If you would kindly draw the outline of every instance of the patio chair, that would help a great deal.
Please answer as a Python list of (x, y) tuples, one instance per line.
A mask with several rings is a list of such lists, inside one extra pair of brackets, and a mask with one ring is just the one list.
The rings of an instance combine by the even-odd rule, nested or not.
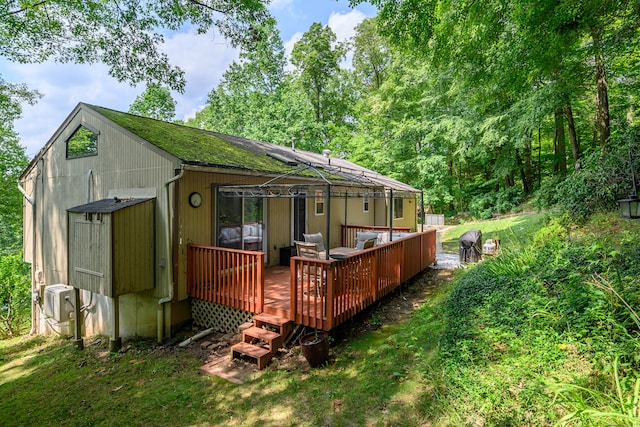
[(318, 252), (322, 252), (325, 251), (325, 247), (322, 234), (318, 232), (319, 233), (311, 234), (303, 234), (304, 239), (306, 243), (313, 243), (317, 244), (317, 248)]
[(317, 243), (311, 243), (298, 241), (294, 241), (297, 251), (298, 256), (310, 258), (319, 259), (319, 252)]
[[(319, 255), (318, 244), (305, 242), (295, 241), (295, 244), (298, 256), (315, 259), (319, 259)], [(312, 283), (318, 285), (316, 291), (316, 292), (319, 297), (321, 290), (320, 283), (316, 283), (316, 280), (323, 283), (325, 282), (322, 268), (318, 267), (315, 272), (309, 270), (309, 266), (305, 265), (302, 272), (302, 277), (298, 277), (299, 280), (303, 278), (308, 279)]]

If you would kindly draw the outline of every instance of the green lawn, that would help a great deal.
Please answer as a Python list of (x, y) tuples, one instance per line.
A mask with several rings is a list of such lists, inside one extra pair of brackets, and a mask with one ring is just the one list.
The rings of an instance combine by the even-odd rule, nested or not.
[(511, 216), (499, 219), (476, 222), (471, 222), (447, 228), (442, 235), (442, 244), (444, 252), (452, 252), (457, 253), (459, 249), (458, 242), (459, 237), (465, 232), (474, 229), (479, 229), (482, 233), (483, 242), (489, 239), (499, 239), (503, 248), (519, 249), (528, 242), (531, 237), (542, 225), (544, 219), (547, 214), (543, 213), (537, 213), (533, 214), (524, 214)]

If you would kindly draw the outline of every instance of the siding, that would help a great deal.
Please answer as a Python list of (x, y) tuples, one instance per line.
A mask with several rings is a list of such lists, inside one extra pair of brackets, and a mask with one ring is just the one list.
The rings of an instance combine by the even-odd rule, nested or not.
[[(155, 332), (155, 315), (157, 308), (157, 298), (166, 296), (167, 271), (165, 222), (167, 213), (164, 184), (175, 175), (177, 164), (174, 159), (160, 154), (151, 146), (114, 127), (100, 116), (91, 111), (77, 108), (56, 133), (48, 144), (40, 159), (26, 177), (24, 184), (25, 189), (31, 189), (36, 182), (36, 260), (32, 260), (34, 267), (42, 272), (42, 284), (69, 283), (67, 251), (68, 243), (67, 209), (88, 202), (88, 171), (92, 170), (91, 189), (91, 201), (106, 198), (115, 192), (122, 194), (142, 191), (146, 194), (156, 196), (155, 217), (156, 250), (154, 263), (155, 291), (125, 298), (124, 303), (136, 305), (138, 312), (128, 313), (121, 309), (121, 334), (126, 335), (154, 336)], [(99, 133), (97, 155), (66, 160), (66, 141), (81, 124)], [(109, 311), (107, 302), (100, 298), (94, 298), (95, 312), (86, 314), (85, 326), (88, 334), (107, 333), (110, 323), (106, 317)], [(30, 242), (25, 240), (25, 254), (30, 253)], [(39, 331), (46, 331), (46, 322), (41, 322)], [(30, 212), (30, 206), (25, 206), (25, 213)], [(88, 300), (88, 294), (82, 298)]]

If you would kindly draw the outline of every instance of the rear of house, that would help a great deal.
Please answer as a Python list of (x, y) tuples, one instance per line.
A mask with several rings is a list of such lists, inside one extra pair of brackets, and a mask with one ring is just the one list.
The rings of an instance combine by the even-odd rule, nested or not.
[[(24, 206), (24, 253), (33, 270), (33, 327), (39, 333), (57, 332), (72, 333), (74, 323), (67, 317), (78, 318), (81, 335), (110, 334), (115, 340), (122, 336), (157, 336), (161, 341), (192, 318), (192, 305), (187, 290), (189, 244), (260, 253), (264, 266), (286, 263), (290, 247), (306, 233), (322, 232), (327, 247), (344, 246), (349, 226), (396, 227), (416, 231), (418, 190), (341, 159), (152, 120), (86, 104), (78, 105), (24, 171), (19, 182), (26, 195)], [(54, 304), (64, 316), (53, 314), (44, 308)]]

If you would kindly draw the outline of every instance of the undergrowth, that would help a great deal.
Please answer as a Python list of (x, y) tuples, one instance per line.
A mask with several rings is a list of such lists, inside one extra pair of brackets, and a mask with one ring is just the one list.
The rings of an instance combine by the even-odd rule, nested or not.
[[(557, 421), (567, 425), (639, 425), (640, 322), (634, 308), (640, 306), (640, 249), (635, 241), (638, 224), (600, 214), (582, 229), (566, 228), (560, 219), (552, 218), (538, 232), (531, 246), (490, 259), (471, 269), (460, 278), (445, 304), (446, 329), (442, 337), (441, 359), (447, 380), (451, 383), (454, 401), (461, 400), (461, 422), (495, 425), (552, 424)], [(463, 417), (462, 413), (473, 413), (474, 420)]]

